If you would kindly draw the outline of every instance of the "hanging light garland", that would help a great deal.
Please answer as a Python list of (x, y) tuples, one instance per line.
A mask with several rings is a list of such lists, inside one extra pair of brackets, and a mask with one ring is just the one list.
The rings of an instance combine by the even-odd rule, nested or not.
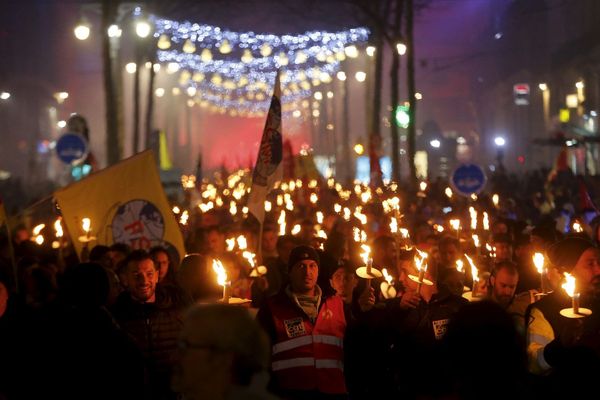
[(224, 30), (216, 26), (186, 22), (180, 22), (153, 17), (154, 35), (157, 40), (157, 58), (159, 62), (174, 66), (178, 64), (180, 70), (179, 83), (188, 94), (192, 93), (195, 103), (213, 112), (233, 114), (243, 116), (261, 116), (268, 108), (277, 69), (282, 69), (281, 77), (284, 111), (290, 114), (295, 110), (285, 105), (297, 105), (299, 101), (310, 97), (312, 88), (331, 81), (339, 70), (340, 64), (346, 57), (347, 47), (368, 41), (369, 31), (363, 27), (339, 32), (308, 32), (298, 35), (287, 35), (257, 34), (253, 32), (240, 33)]

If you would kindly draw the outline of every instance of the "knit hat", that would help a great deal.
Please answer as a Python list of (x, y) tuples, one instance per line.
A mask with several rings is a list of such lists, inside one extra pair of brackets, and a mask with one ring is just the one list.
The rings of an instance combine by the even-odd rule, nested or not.
[(548, 258), (551, 264), (560, 270), (568, 272), (572, 270), (581, 256), (587, 249), (595, 247), (591, 241), (577, 237), (569, 237), (552, 245), (547, 251)]
[(301, 245), (294, 248), (291, 252), (289, 258), (288, 265), (288, 269), (290, 269), (299, 262), (305, 260), (312, 260), (319, 264), (320, 260), (319, 256), (317, 252), (314, 248), (305, 245)]

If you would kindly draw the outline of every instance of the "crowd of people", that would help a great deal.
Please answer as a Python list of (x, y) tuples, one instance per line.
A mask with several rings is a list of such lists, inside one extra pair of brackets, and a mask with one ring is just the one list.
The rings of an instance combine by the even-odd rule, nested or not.
[[(424, 183), (412, 193), (392, 184), (377, 189), (358, 184), (345, 188), (333, 181), (291, 180), (271, 192), (266, 220), (258, 225), (242, 208), (244, 197), (232, 197), (241, 175), (232, 181), (223, 177), (203, 184), (198, 195), (204, 207), (198, 207), (188, 195), (190, 219), (179, 220), (188, 253), (182, 259), (168, 247), (133, 249), (123, 243), (90, 245), (89, 252), (77, 255), (71, 246), (58, 249), (32, 241), (31, 230), (19, 225), (0, 244), (0, 399), (58, 398), (189, 399), (459, 399), (579, 397), (596, 391), (594, 378), (600, 374), (600, 261), (598, 217), (591, 200), (574, 179), (538, 185), (534, 176), (531, 185), (509, 191), (509, 180), (491, 180), (489, 194), (462, 198), (442, 181)], [(221, 260), (231, 284), (226, 297), (213, 268), (213, 260)], [(576, 295), (564, 289), (566, 274), (576, 279)], [(576, 296), (581, 310), (567, 318), (560, 312), (573, 307)], [(535, 268), (534, 253), (544, 256), (542, 274)], [(229, 296), (246, 301), (226, 303)], [(230, 199), (241, 206), (233, 213)], [(177, 217), (186, 205), (178, 204)], [(356, 274), (359, 267), (368, 274)]]

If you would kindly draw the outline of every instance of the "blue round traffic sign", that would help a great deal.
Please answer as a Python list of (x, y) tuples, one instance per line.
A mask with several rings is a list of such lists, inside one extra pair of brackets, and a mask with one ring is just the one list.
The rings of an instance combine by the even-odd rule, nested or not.
[(463, 164), (454, 171), (451, 177), (451, 181), (452, 185), (459, 194), (466, 196), (479, 193), (485, 185), (486, 181), (486, 177), (484, 171), (480, 166), (473, 164)]
[(84, 159), (88, 153), (88, 142), (82, 135), (75, 133), (64, 133), (57, 142), (55, 147), (58, 158), (65, 163), (70, 165)]

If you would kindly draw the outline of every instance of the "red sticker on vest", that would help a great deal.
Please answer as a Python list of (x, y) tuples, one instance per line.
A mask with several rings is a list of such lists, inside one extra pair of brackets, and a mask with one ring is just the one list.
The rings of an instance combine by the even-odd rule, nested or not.
[(285, 329), (289, 338), (293, 338), (307, 334), (306, 333), (302, 317), (292, 319), (284, 320)]

